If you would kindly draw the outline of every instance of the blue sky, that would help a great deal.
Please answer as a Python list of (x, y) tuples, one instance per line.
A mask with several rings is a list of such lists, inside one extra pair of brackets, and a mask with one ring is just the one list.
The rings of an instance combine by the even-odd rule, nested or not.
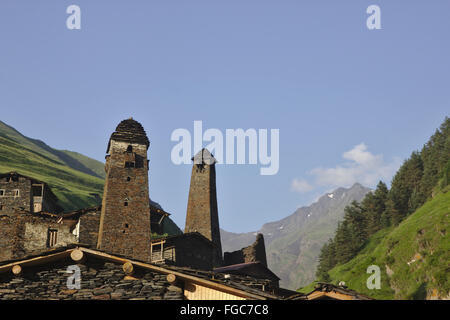
[[(256, 165), (220, 165), (217, 169), (218, 202), (221, 228), (236, 232), (257, 230), (263, 223), (280, 219), (290, 214), (299, 206), (309, 204), (321, 194), (341, 185), (348, 186), (357, 181), (369, 186), (382, 177), (388, 184), (395, 169), (413, 151), (421, 147), (449, 113), (450, 99), (449, 81), (450, 67), (449, 20), (450, 5), (449, 1), (249, 1), (94, 1), (74, 0), (34, 1), (2, 0), (0, 4), (0, 119), (30, 137), (41, 139), (54, 148), (73, 150), (103, 161), (109, 136), (120, 121), (131, 116), (143, 124), (150, 139), (150, 196), (167, 210), (180, 226), (184, 227), (191, 167), (187, 165), (175, 166), (169, 158), (175, 142), (170, 141), (171, 132), (180, 127), (193, 131), (193, 120), (202, 120), (204, 129), (265, 128), (280, 129), (280, 171), (274, 176), (261, 176)], [(368, 30), (366, 8), (373, 3), (381, 7), (381, 30)], [(68, 30), (66, 9), (71, 3), (81, 7), (81, 30)]]

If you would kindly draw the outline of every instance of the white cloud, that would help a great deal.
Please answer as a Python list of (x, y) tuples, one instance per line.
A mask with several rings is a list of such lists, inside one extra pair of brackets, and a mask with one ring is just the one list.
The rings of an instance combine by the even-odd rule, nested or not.
[(291, 188), (292, 190), (297, 192), (302, 193), (308, 192), (314, 189), (315, 188), (306, 181), (307, 180), (301, 179), (296, 179), (296, 178), (292, 181), (291, 186)]
[(401, 163), (400, 159), (396, 158), (392, 162), (388, 163), (384, 162), (383, 154), (375, 155), (370, 152), (365, 144), (361, 143), (350, 150), (343, 153), (342, 157), (347, 161), (334, 167), (328, 168), (319, 167), (312, 170), (308, 173), (313, 177), (313, 182), (309, 182), (304, 179), (294, 179), (292, 183), (292, 189), (301, 193), (308, 192), (318, 187), (325, 187), (329, 188), (342, 187), (348, 187), (358, 182), (366, 186), (373, 187), (381, 180), (389, 182), (393, 175), (399, 167)]

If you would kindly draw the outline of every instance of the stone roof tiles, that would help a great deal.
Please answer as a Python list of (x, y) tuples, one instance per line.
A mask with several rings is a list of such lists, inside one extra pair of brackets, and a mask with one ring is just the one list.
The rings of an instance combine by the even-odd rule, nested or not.
[(111, 140), (126, 142), (133, 143), (145, 144), (148, 150), (150, 142), (145, 131), (143, 127), (140, 123), (133, 119), (129, 118), (120, 122), (116, 128), (115, 132), (112, 133), (108, 146), (107, 153), (109, 150)]
[(57, 260), (60, 260), (70, 256), (71, 252), (76, 249), (82, 251), (86, 254), (111, 262), (120, 263), (129, 262), (137, 267), (166, 274), (172, 273), (179, 277), (188, 281), (193, 281), (219, 290), (228, 288), (236, 294), (254, 299), (281, 299), (285, 297), (279, 295), (282, 290), (278, 292), (276, 288), (270, 288), (269, 280), (258, 279), (248, 276), (235, 275), (225, 274), (182, 267), (168, 266), (159, 266), (135, 260), (131, 260), (117, 255), (112, 255), (102, 251), (89, 249), (78, 245), (69, 245), (28, 257), (9, 261), (5, 261), (0, 264), (0, 273), (9, 272), (14, 265), (19, 264), (25, 268), (44, 265), (42, 264), (55, 264)]

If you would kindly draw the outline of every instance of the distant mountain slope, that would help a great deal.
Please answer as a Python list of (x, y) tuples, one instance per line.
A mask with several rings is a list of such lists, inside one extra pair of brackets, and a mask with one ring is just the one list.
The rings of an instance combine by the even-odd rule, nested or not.
[[(334, 284), (344, 280), (350, 288), (378, 299), (416, 299), (445, 298), (450, 299), (450, 233), (448, 229), (450, 222), (450, 187), (445, 192), (437, 195), (408, 217), (397, 226), (382, 230), (372, 236), (362, 251), (354, 258), (345, 264), (337, 266), (328, 272)], [(366, 283), (369, 276), (366, 271), (369, 265), (378, 265), (381, 270), (381, 289), (368, 290)]]
[(98, 205), (98, 196), (102, 196), (104, 174), (101, 169), (104, 165), (100, 162), (82, 155), (74, 152), (57, 150), (50, 147), (40, 140), (33, 139), (26, 137), (13, 128), (0, 121), (0, 172), (16, 171), (20, 173), (43, 181), (49, 184), (55, 194), (56, 194), (65, 210), (71, 210)]
[[(100, 205), (103, 191), (105, 172), (103, 163), (76, 152), (65, 150), (57, 150), (50, 147), (42, 141), (26, 137), (10, 126), (0, 121), (0, 172), (16, 171), (24, 175), (29, 176), (48, 183), (52, 190), (58, 198), (62, 207), (67, 211)], [(164, 221), (163, 232), (169, 235), (179, 234), (181, 231), (171, 218), (167, 217)], [(162, 209), (157, 202), (152, 203)]]
[[(88, 157), (76, 152), (71, 151), (67, 150), (61, 150), (61, 152), (67, 154), (69, 158), (70, 157), (72, 161), (75, 160), (80, 164), (89, 170), (88, 174), (95, 175), (102, 178), (105, 178), (106, 174), (105, 173), (105, 167), (104, 163)], [(66, 162), (66, 164), (75, 169), (75, 165), (78, 163), (72, 162), (73, 164), (74, 165), (69, 165), (70, 164)], [(81, 168), (77, 170), (84, 172), (82, 168)]]
[[(344, 216), (344, 208), (353, 201), (360, 201), (370, 189), (366, 188), (359, 184), (355, 184), (350, 188), (339, 188), (332, 192), (324, 195), (319, 200), (308, 207), (299, 208), (291, 215), (281, 220), (265, 224), (258, 232), (263, 233), (265, 238), (268, 263), (271, 270), (281, 278), (280, 285), (287, 288), (296, 289), (311, 282), (314, 278), (318, 256), (323, 245), (334, 234), (337, 224)], [(223, 251), (234, 251), (250, 244), (255, 241), (256, 232), (237, 234), (221, 230), (221, 234)]]

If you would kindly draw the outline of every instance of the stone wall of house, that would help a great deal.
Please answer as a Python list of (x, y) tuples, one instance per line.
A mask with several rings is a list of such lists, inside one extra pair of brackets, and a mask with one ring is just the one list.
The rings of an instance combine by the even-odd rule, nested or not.
[(57, 241), (54, 247), (65, 246), (77, 242), (75, 236), (70, 231), (70, 226), (59, 223), (54, 219), (45, 218), (25, 212), (17, 211), (6, 215), (0, 216), (0, 261), (15, 259), (24, 257), (33, 253), (48, 249), (48, 229), (57, 230)]
[(96, 248), (98, 237), (99, 225), (100, 221), (101, 209), (97, 210), (91, 211), (84, 214), (80, 217), (79, 222), (80, 223), (79, 228), (79, 242), (83, 244), (89, 244), (92, 248)]
[(166, 248), (175, 247), (175, 253), (174, 255), (175, 261), (171, 261), (175, 266), (186, 267), (203, 270), (212, 270), (214, 266), (214, 256), (216, 252), (214, 246), (205, 239), (201, 239), (199, 236), (192, 234), (183, 234), (185, 235), (168, 238), (166, 244)]
[[(28, 178), (17, 175), (12, 176), (2, 177), (0, 180), (0, 200), (1, 212), (8, 212), (14, 210), (18, 210), (23, 209), (31, 212), (33, 210), (32, 205), (32, 191), (31, 187), (32, 183)], [(19, 194), (15, 196), (15, 190), (18, 190)]]
[[(1, 176), (0, 180), (0, 212), (9, 212), (13, 210), (25, 210), (31, 212), (38, 212), (42, 211), (54, 213), (60, 213), (63, 209), (58, 204), (58, 200), (47, 185), (16, 173), (12, 173)], [(37, 188), (39, 191), (39, 195), (33, 194), (33, 188)], [(34, 204), (36, 204), (37, 208), (34, 208)], [(36, 187), (32, 187), (34, 183)]]
[(24, 224), (24, 245), (23, 245), (25, 252), (32, 252), (41, 251), (49, 246), (48, 243), (48, 230), (51, 229), (57, 231), (57, 241), (55, 247), (66, 246), (77, 242), (76, 236), (71, 233), (69, 226), (47, 219), (43, 220), (38, 217), (33, 216), (31, 217), (27, 217), (20, 222)]
[(42, 206), (42, 211), (53, 213), (59, 213), (63, 211), (63, 208), (58, 205), (58, 200), (55, 195), (51, 193), (51, 189), (46, 185), (45, 184), (44, 188)]
[(74, 264), (68, 259), (62, 262), (49, 264), (43, 267), (28, 270), (24, 269), (23, 274), (19, 277), (14, 277), (12, 273), (0, 274), (0, 300), (20, 300), (29, 299), (38, 300), (42, 299), (87, 300), (109, 300), (113, 299), (130, 300), (182, 300), (184, 296), (182, 287), (171, 285), (166, 279), (166, 275), (146, 270), (141, 273), (138, 280), (126, 280), (121, 265), (88, 258), (87, 263), (75, 265), (80, 268), (80, 289), (72, 289), (67, 287), (68, 279), (70, 284), (75, 284), (69, 277), (73, 277), (72, 271), (68, 271), (68, 267)]
[(264, 238), (262, 234), (257, 234), (256, 240), (253, 244), (249, 246), (236, 251), (230, 252), (224, 252), (224, 266), (243, 263), (252, 262), (259, 262), (267, 267), (267, 262)]
[(6, 215), (0, 215), (0, 261), (8, 260), (20, 257), (25, 255), (23, 247), (23, 225), (17, 223), (18, 218), (14, 219), (14, 216)]

